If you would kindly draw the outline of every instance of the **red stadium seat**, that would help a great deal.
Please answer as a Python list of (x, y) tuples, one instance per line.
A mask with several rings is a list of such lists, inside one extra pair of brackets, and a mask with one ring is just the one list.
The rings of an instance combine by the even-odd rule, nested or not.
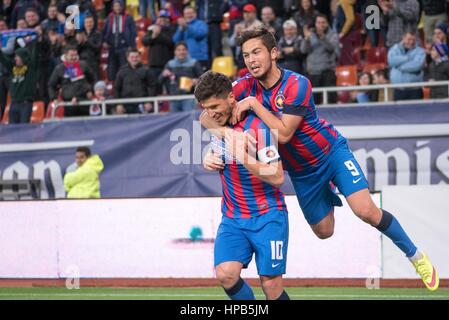
[(382, 70), (386, 68), (386, 65), (382, 63), (376, 63), (370, 64), (372, 63), (366, 63), (363, 67), (363, 71), (369, 73), (371, 73), (378, 70)]
[(430, 87), (423, 87), (423, 99), (425, 100), (429, 100), (430, 98)]
[[(51, 119), (52, 110), (54, 109), (54, 105), (52, 101), (48, 106), (45, 118), (47, 119)], [(58, 118), (63, 118), (64, 116), (64, 107), (59, 107), (56, 111), (55, 117)]]
[(141, 18), (135, 21), (135, 22), (138, 33), (139, 32), (141, 31), (146, 32), (149, 25), (151, 25), (151, 20), (147, 18)]
[(43, 101), (35, 101), (33, 104), (32, 112), (31, 116), (30, 123), (40, 123), (43, 121), (45, 114), (45, 105)]
[(9, 122), (9, 114), (10, 104), (7, 104), (4, 111), (1, 121), (2, 124), (8, 124)]
[(100, 11), (105, 8), (104, 4), (104, 0), (92, 0), (92, 3), (94, 7), (97, 10), (95, 11)]
[(336, 79), (337, 77), (336, 85), (339, 86), (349, 86), (356, 85), (358, 80), (357, 73), (357, 67), (356, 65), (352, 65), (350, 66), (342, 66), (336, 67)]

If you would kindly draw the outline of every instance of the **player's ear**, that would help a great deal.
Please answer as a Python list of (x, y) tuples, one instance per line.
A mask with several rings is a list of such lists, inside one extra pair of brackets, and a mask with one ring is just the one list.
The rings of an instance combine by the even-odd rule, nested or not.
[(233, 92), (231, 91), (228, 95), (227, 100), (228, 98), (228, 103), (232, 105), (233, 104), (236, 102), (235, 96)]
[(273, 47), (270, 53), (271, 57), (271, 60), (275, 61), (276, 60), (277, 60), (279, 52), (278, 48), (275, 45), (274, 49)]

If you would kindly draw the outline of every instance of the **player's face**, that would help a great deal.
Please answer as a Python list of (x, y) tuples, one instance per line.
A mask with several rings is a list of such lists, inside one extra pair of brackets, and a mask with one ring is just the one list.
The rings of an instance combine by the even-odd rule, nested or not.
[(277, 55), (277, 48), (273, 48), (270, 53), (267, 48), (259, 38), (255, 38), (247, 41), (242, 45), (243, 56), (246, 66), (253, 77), (259, 80), (264, 80), (267, 76), (269, 72), (272, 72), (275, 62)]
[(213, 96), (205, 100), (201, 103), (202, 107), (206, 110), (209, 116), (213, 119), (221, 126), (223, 126), (227, 124), (232, 114), (232, 106), (235, 101), (234, 97), (231, 92), (227, 98), (220, 98)]
[(76, 160), (76, 164), (79, 166), (81, 166), (87, 159), (87, 157), (85, 153), (83, 152), (76, 152), (76, 157), (75, 155)]

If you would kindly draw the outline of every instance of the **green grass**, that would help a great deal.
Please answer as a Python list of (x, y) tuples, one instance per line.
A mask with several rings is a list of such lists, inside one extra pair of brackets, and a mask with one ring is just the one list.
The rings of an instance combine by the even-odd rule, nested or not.
[[(95, 288), (87, 287), (76, 290), (69, 290), (65, 288), (37, 288), (0, 288), (0, 300), (8, 299), (9, 300), (28, 299), (45, 300), (49, 299), (64, 300), (107, 300), (111, 299), (116, 300), (181, 300), (185, 299), (192, 300), (228, 300), (222, 289), (217, 287), (203, 288)], [(364, 288), (298, 288), (289, 287), (285, 289), (293, 300), (332, 300), (336, 299), (343, 300), (373, 300), (430, 299), (449, 300), (449, 288), (441, 288), (435, 292), (431, 292), (426, 289), (406, 288), (390, 288), (371, 290)], [(263, 292), (259, 288), (255, 288), (256, 299), (264, 300)]]

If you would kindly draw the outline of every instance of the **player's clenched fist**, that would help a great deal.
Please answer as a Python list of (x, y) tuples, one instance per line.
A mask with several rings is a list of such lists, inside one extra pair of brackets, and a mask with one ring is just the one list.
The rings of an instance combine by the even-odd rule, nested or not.
[(223, 161), (220, 156), (215, 155), (210, 149), (203, 160), (203, 166), (206, 170), (213, 171), (218, 171), (223, 170), (225, 165)]

